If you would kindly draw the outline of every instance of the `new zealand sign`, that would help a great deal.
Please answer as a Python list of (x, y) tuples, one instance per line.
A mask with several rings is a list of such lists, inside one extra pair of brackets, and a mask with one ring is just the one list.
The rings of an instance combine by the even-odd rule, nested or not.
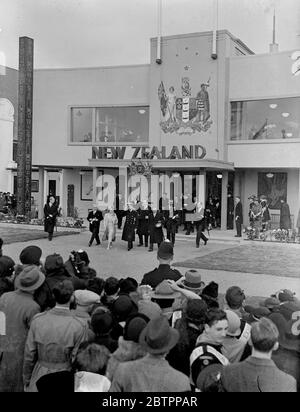
[(212, 124), (212, 120), (210, 118), (210, 108), (209, 95), (207, 90), (209, 86), (209, 82), (201, 84), (201, 90), (197, 93), (196, 97), (192, 97), (189, 77), (182, 77), (181, 96), (177, 96), (173, 86), (170, 86), (167, 93), (163, 82), (161, 82), (158, 88), (158, 95), (163, 119), (160, 123), (161, 129), (166, 133), (171, 133), (186, 134), (190, 135), (196, 132), (206, 132)]

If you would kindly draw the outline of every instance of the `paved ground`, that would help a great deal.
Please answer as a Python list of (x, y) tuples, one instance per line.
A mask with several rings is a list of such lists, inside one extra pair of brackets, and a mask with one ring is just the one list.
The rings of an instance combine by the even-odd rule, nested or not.
[[(120, 231), (117, 235), (117, 240), (112, 249), (107, 252), (106, 245), (87, 247), (90, 235), (88, 231), (80, 234), (56, 237), (51, 243), (47, 239), (25, 242), (20, 242), (4, 246), (4, 253), (11, 256), (17, 261), (21, 250), (29, 244), (36, 244), (42, 248), (44, 258), (51, 253), (57, 252), (67, 259), (71, 250), (83, 248), (87, 250), (91, 261), (91, 266), (97, 270), (99, 276), (104, 277), (114, 275), (120, 278), (124, 276), (134, 276), (137, 280), (141, 280), (143, 274), (157, 266), (156, 250), (150, 254), (145, 247), (136, 247), (128, 253), (126, 243), (120, 240)], [(212, 270), (199, 268), (205, 283), (214, 280), (219, 284), (220, 293), (224, 293), (229, 286), (240, 285), (248, 296), (268, 296), (272, 293), (282, 288), (293, 289), (300, 298), (300, 279), (281, 276), (272, 276), (265, 273), (260, 274), (235, 272), (229, 268), (225, 271), (220, 269)], [(251, 247), (251, 243), (238, 240), (238, 245), (235, 238), (230, 238), (230, 231), (222, 240), (216, 231), (214, 240), (211, 232), (211, 239), (206, 246), (202, 246), (198, 249), (195, 248), (195, 234), (189, 237), (179, 236), (175, 246), (174, 262), (181, 262), (191, 259), (204, 257), (211, 253), (223, 253), (241, 244), (246, 247)], [(268, 243), (262, 243), (260, 248), (264, 248), (266, 254), (271, 253), (272, 245)], [(187, 269), (185, 266), (177, 268), (184, 274)], [(288, 247), (300, 249), (298, 245), (282, 245)], [(264, 266), (268, 268), (268, 263)]]

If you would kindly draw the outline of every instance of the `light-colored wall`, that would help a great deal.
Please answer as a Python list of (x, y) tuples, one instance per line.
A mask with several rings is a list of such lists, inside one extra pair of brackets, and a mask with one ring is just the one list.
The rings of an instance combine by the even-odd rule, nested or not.
[[(226, 91), (228, 86), (227, 59), (229, 52), (229, 44), (230, 38), (228, 34), (224, 33), (218, 35), (217, 51), (218, 57), (216, 61), (211, 58), (212, 48), (212, 32), (166, 37), (162, 39), (162, 65), (156, 64), (157, 47), (157, 40), (153, 39), (151, 45), (150, 95), (151, 110), (150, 115), (150, 140), (152, 145), (172, 147), (174, 145), (203, 145), (207, 151), (207, 158), (226, 160), (226, 153), (224, 153), (224, 139), (226, 131), (225, 125), (226, 107)], [(176, 97), (182, 97), (181, 85), (183, 76), (190, 78), (191, 97), (196, 97), (202, 83), (206, 83), (210, 77), (210, 85), (207, 89), (209, 96), (212, 125), (207, 131), (196, 132), (192, 134), (165, 133), (160, 127), (160, 123), (163, 119), (158, 96), (158, 87), (162, 81), (167, 92), (172, 85), (175, 89)]]
[(278, 53), (236, 57), (230, 58), (230, 77), (229, 96), (231, 100), (239, 100), (258, 99), (295, 96), (300, 96), (300, 84), (299, 77), (293, 76), (291, 70), (292, 64), (291, 55), (294, 51), (287, 51)]
[(238, 143), (240, 142), (228, 143), (228, 161), (233, 162), (236, 168), (245, 168), (272, 167), (270, 168), (279, 167), (289, 167), (300, 168), (300, 141), (296, 141), (291, 139), (278, 141), (272, 143), (267, 141), (253, 142), (246, 142)]
[(149, 101), (148, 92), (149, 65), (142, 66), (131, 66), (84, 69), (38, 70), (34, 72), (34, 100), (33, 105), (34, 109), (33, 126), (33, 165), (74, 166), (87, 166), (92, 153), (91, 147), (77, 146), (69, 146), (69, 106), (74, 105), (147, 105)]

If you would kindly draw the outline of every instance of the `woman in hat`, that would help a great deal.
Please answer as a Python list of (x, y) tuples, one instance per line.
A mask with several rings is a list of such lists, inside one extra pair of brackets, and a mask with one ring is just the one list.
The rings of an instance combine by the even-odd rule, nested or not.
[(262, 230), (265, 231), (269, 229), (269, 224), (271, 220), (268, 204), (267, 198), (265, 196), (261, 196), (260, 199), (261, 199), (262, 213)]
[(257, 238), (261, 229), (262, 223), (262, 207), (257, 197), (256, 196), (253, 200), (254, 203), (251, 209), (250, 215), (250, 219), (252, 219), (253, 228), (255, 229), (255, 234)]
[(44, 207), (44, 231), (49, 233), (48, 234), (48, 238), (50, 242), (51, 241), (53, 237), (54, 228), (56, 224), (56, 218), (58, 215), (58, 205), (54, 196), (50, 195), (48, 198), (47, 202)]
[(107, 250), (109, 250), (112, 246), (112, 242), (115, 241), (116, 237), (116, 229), (118, 224), (118, 220), (117, 216), (114, 211), (113, 207), (109, 207), (109, 212), (105, 214), (104, 219), (104, 231), (105, 231), (104, 236), (107, 240), (108, 238), (108, 243)]

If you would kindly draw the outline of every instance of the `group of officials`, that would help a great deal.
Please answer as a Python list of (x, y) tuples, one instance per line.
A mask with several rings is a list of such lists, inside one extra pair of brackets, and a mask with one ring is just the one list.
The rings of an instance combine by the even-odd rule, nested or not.
[[(127, 210), (120, 210), (120, 203), (116, 213), (116, 221), (120, 230), (122, 226), (122, 221), (125, 216), (125, 220), (121, 239), (127, 242), (129, 252), (132, 248), (137, 234), (139, 242), (138, 247), (142, 246), (147, 247), (149, 252), (153, 250), (155, 244), (160, 245), (165, 238), (164, 229), (166, 230), (167, 239), (174, 245), (177, 232), (181, 222), (181, 216), (183, 212), (188, 231), (192, 225), (196, 230), (196, 247), (200, 246), (201, 238), (206, 246), (208, 239), (203, 233), (207, 225), (207, 217), (202, 202), (195, 202), (192, 208), (188, 211), (177, 210), (173, 201), (168, 199), (164, 194), (159, 203), (159, 207), (151, 205), (147, 201), (127, 204)], [(90, 247), (95, 239), (97, 244), (101, 244), (99, 236), (100, 223), (103, 219), (103, 215), (101, 211), (94, 208), (94, 210), (89, 212), (87, 219), (89, 222), (89, 229), (92, 234), (89, 243)]]

